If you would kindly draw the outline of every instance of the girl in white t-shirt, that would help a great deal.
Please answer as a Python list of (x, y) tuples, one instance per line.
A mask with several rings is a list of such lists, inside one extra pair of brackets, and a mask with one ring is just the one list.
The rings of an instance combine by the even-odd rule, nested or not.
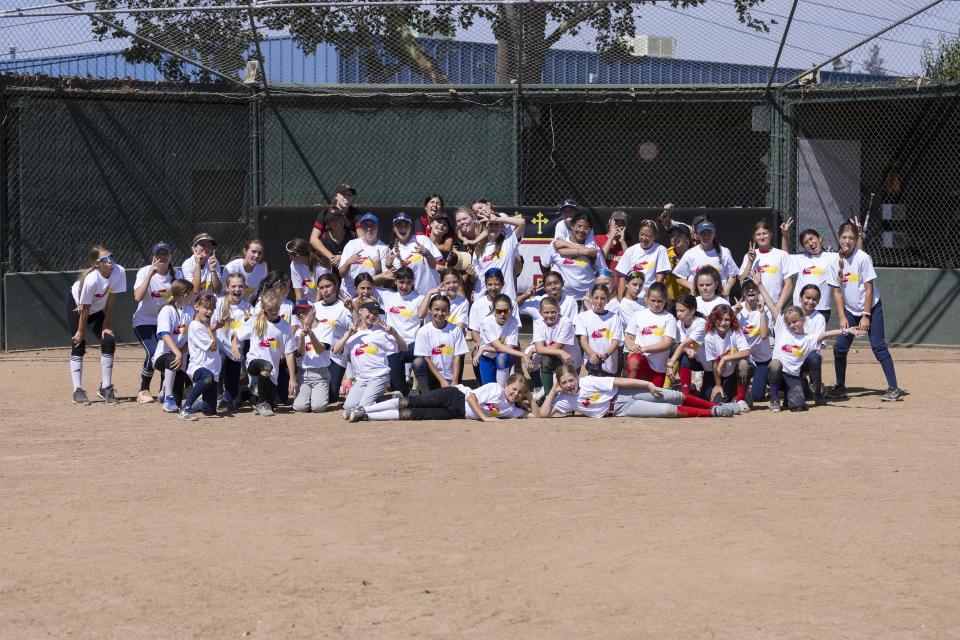
[[(790, 256), (788, 276), (796, 275), (793, 293), (793, 305), (800, 306), (800, 292), (805, 285), (814, 284), (820, 288), (821, 296), (818, 308), (828, 323), (831, 313), (831, 287), (838, 287), (838, 273), (839, 257), (837, 253), (823, 251), (822, 238), (815, 229), (806, 229), (800, 233), (799, 240), (805, 251)], [(781, 226), (782, 234), (782, 246), (785, 251), (789, 246), (788, 233), (792, 218)]]
[(174, 413), (179, 411), (184, 389), (188, 382), (186, 373), (189, 354), (187, 348), (188, 328), (195, 312), (191, 303), (194, 299), (193, 284), (185, 279), (176, 279), (171, 284), (168, 291), (170, 298), (161, 308), (158, 314), (157, 327), (158, 343), (152, 356), (153, 368), (159, 372), (162, 380), (161, 385), (162, 407), (165, 412)]
[(384, 272), (384, 259), (388, 250), (387, 246), (379, 238), (379, 218), (371, 213), (364, 213), (359, 222), (358, 237), (351, 240), (345, 245), (338, 267), (339, 273), (343, 279), (344, 287), (348, 296), (352, 297), (355, 293), (353, 286), (356, 276), (361, 273), (366, 273), (372, 276), (377, 281), (387, 282), (392, 278), (392, 274)]
[[(712, 371), (704, 374), (704, 390), (708, 392), (706, 397), (715, 402), (730, 402), (736, 400), (741, 394), (738, 385), (737, 367), (740, 360), (749, 360), (750, 350), (742, 333), (735, 313), (729, 305), (720, 305), (713, 310), (707, 318), (704, 345), (706, 359), (711, 363)], [(738, 401), (743, 410), (749, 411), (749, 406), (741, 397)]]
[(594, 375), (615, 375), (619, 370), (619, 355), (624, 336), (624, 332), (618, 315), (605, 309), (610, 296), (609, 288), (602, 284), (593, 286), (590, 292), (589, 302), (590, 308), (578, 314), (575, 324), (575, 333), (578, 338), (584, 354), (584, 363), (587, 371)]
[(292, 405), (295, 412), (312, 412), (319, 413), (325, 411), (330, 401), (330, 350), (333, 343), (333, 329), (328, 322), (322, 322), (317, 319), (317, 307), (306, 300), (299, 300), (293, 309), (299, 322), (294, 338), (299, 356), (297, 375), (298, 390)]
[(384, 323), (381, 318), (385, 312), (377, 301), (369, 300), (361, 305), (358, 311), (358, 319), (333, 347), (333, 354), (347, 353), (355, 374), (355, 379), (347, 394), (343, 405), (344, 417), (348, 417), (351, 410), (358, 407), (366, 407), (372, 405), (387, 388), (390, 382), (390, 367), (388, 361), (389, 354), (407, 350), (407, 346), (402, 337), (394, 328)]
[(181, 264), (182, 277), (193, 283), (195, 292), (199, 294), (204, 292), (219, 295), (222, 288), (222, 271), (215, 254), (216, 242), (209, 233), (199, 233), (193, 237), (191, 244), (193, 254)]
[(245, 283), (245, 288), (242, 296), (244, 300), (249, 301), (261, 282), (266, 276), (268, 272), (268, 267), (262, 260), (264, 250), (262, 241), (258, 239), (248, 239), (244, 245), (240, 256), (227, 263), (224, 268), (223, 273), (225, 277), (231, 273), (237, 273), (243, 275)]
[(440, 279), (437, 270), (437, 263), (442, 257), (441, 253), (427, 235), (415, 235), (412, 219), (407, 213), (398, 213), (393, 220), (393, 243), (386, 255), (384, 262), (385, 268), (389, 270), (395, 270), (405, 267), (411, 270), (414, 277), (413, 290), (423, 296), (429, 290), (439, 285)]
[(296, 301), (305, 300), (312, 302), (317, 302), (317, 288), (320, 276), (331, 272), (320, 253), (313, 249), (307, 241), (301, 238), (297, 238), (287, 242), (286, 249), (291, 261), (290, 266), (291, 285), (295, 296)]
[(620, 279), (621, 285), (623, 290), (617, 311), (621, 321), (621, 325), (625, 328), (629, 326), (631, 318), (644, 307), (643, 295), (644, 276), (642, 272), (638, 271), (630, 271)]
[(172, 248), (166, 242), (159, 242), (152, 246), (152, 264), (143, 267), (137, 271), (134, 287), (134, 300), (138, 303), (132, 319), (134, 334), (147, 354), (141, 369), (141, 382), (137, 402), (141, 404), (151, 403), (155, 400), (149, 391), (154, 369), (152, 364), (153, 356), (158, 343), (157, 330), (157, 322), (159, 310), (169, 298), (169, 289), (175, 277), (174, 271), (171, 265)]
[(444, 295), (450, 303), (450, 308), (447, 321), (458, 326), (465, 331), (468, 325), (469, 319), (470, 303), (461, 295), (462, 285), (460, 274), (452, 269), (447, 269), (442, 272), (440, 285), (430, 290), (423, 297), (418, 312), (419, 318), (426, 318), (430, 312), (430, 302), (436, 295)]
[(738, 413), (740, 408), (735, 404), (716, 405), (705, 400), (673, 390), (660, 388), (650, 381), (604, 376), (586, 376), (578, 379), (576, 369), (564, 363), (557, 371), (557, 383), (546, 397), (540, 409), (540, 417), (559, 417), (572, 415), (576, 413), (593, 418), (616, 417), (675, 417), (679, 418), (698, 417), (728, 417)]
[(759, 220), (754, 224), (749, 249), (742, 262), (740, 272), (740, 278), (742, 283), (748, 278), (761, 280), (781, 309), (788, 302), (792, 291), (793, 281), (787, 277), (790, 272), (790, 255), (781, 249), (773, 247), (772, 242), (774, 234), (772, 225), (766, 220)]
[[(840, 313), (840, 328), (855, 327), (868, 334), (872, 350), (883, 371), (888, 387), (881, 399), (885, 401), (900, 401), (906, 393), (898, 387), (894, 364), (885, 340), (882, 308), (877, 277), (871, 257), (857, 247), (861, 232), (854, 223), (848, 222), (840, 226), (839, 230), (842, 264), (839, 285), (834, 291), (834, 297)], [(829, 391), (828, 398), (841, 399), (846, 397), (845, 380), (847, 356), (852, 340), (848, 334), (839, 338), (834, 344), (835, 369), (837, 385)]]
[[(265, 290), (258, 302), (260, 309), (246, 325), (246, 333), (240, 337), (250, 339), (250, 347), (246, 357), (247, 372), (255, 382), (257, 399), (256, 414), (265, 417), (272, 417), (278, 400), (277, 386), (284, 383), (280, 377), (281, 361), (285, 362), (288, 372), (296, 373), (295, 353), (297, 345), (289, 322), (281, 316), (281, 303), (283, 299), (277, 288)], [(287, 385), (289, 397), (294, 397), (296, 390), (296, 378), (288, 373)]]
[[(665, 247), (656, 242), (659, 232), (658, 224), (650, 219), (641, 222), (638, 234), (638, 242), (627, 249), (617, 264), (617, 272), (623, 276), (632, 273), (638, 273), (642, 275), (641, 285), (643, 289), (637, 298), (644, 298), (647, 290), (653, 282), (663, 282), (668, 274), (672, 271), (667, 251)], [(620, 283), (618, 292), (621, 298), (625, 296), (626, 284), (624, 277)]]
[(332, 347), (347, 331), (353, 323), (353, 317), (351, 312), (340, 298), (340, 278), (333, 274), (324, 274), (318, 278), (317, 290), (319, 299), (314, 305), (316, 312), (316, 321), (328, 325), (332, 333), (330, 337), (331, 343), (329, 370), (329, 384), (330, 394), (329, 403), (333, 403), (339, 400), (341, 387), (350, 361), (344, 353), (337, 354), (332, 352)]
[(504, 419), (515, 419), (539, 416), (538, 409), (532, 398), (528, 381), (522, 374), (512, 374), (503, 385), (493, 382), (472, 390), (463, 385), (453, 385), (404, 398), (389, 399), (363, 408), (354, 408), (346, 417), (351, 422), (370, 420), (434, 420), (467, 419), (492, 422)]
[(227, 410), (236, 409), (240, 398), (240, 388), (243, 368), (245, 345), (240, 339), (243, 328), (253, 315), (253, 309), (249, 301), (244, 297), (247, 288), (243, 273), (233, 272), (226, 276), (225, 295), (219, 299), (212, 323), (223, 325), (216, 331), (222, 358), (222, 373), (220, 377), (223, 389), (223, 394), (217, 410)]
[(647, 289), (645, 306), (632, 316), (626, 331), (625, 351), (627, 354), (625, 371), (628, 378), (651, 381), (658, 387), (664, 386), (666, 376), (668, 372), (667, 362), (677, 330), (675, 317), (665, 310), (668, 295), (666, 285), (661, 282), (655, 282)]
[(696, 298), (689, 294), (682, 294), (677, 299), (675, 309), (677, 320), (677, 338), (678, 344), (667, 363), (667, 369), (678, 374), (682, 393), (690, 393), (693, 371), (704, 371), (709, 365), (706, 359), (703, 345), (705, 338), (706, 320), (697, 310)]
[[(516, 284), (515, 259), (519, 251), (526, 223), (522, 216), (510, 217), (502, 217), (492, 212), (485, 212), (482, 219), (485, 229), (474, 249), (473, 269), (477, 276), (474, 288), (474, 298), (483, 296), (486, 292), (484, 280), (481, 276), (491, 269), (499, 269), (504, 275), (503, 291), (513, 299), (517, 297)], [(511, 227), (505, 230), (504, 225)]]
[(563, 289), (564, 293), (577, 299), (584, 299), (589, 293), (594, 283), (596, 270), (607, 267), (605, 261), (598, 247), (588, 245), (588, 237), (592, 226), (589, 216), (585, 213), (579, 213), (573, 217), (572, 234), (570, 240), (555, 240), (554, 244), (560, 244), (559, 248), (548, 247), (546, 254), (541, 260), (541, 269), (548, 269), (559, 272), (563, 277), (565, 283)]
[(706, 318), (710, 314), (715, 307), (722, 305), (728, 305), (727, 299), (719, 295), (720, 283), (721, 281), (719, 272), (711, 266), (705, 266), (695, 276), (694, 281), (697, 292), (697, 311)]
[(90, 405), (89, 400), (82, 386), (83, 360), (86, 345), (85, 338), (87, 326), (91, 326), (100, 343), (101, 384), (97, 394), (107, 404), (113, 405), (118, 403), (112, 383), (112, 373), (116, 343), (111, 321), (117, 294), (126, 291), (126, 276), (123, 268), (115, 264), (112, 252), (105, 245), (95, 245), (89, 252), (89, 267), (82, 272), (69, 291), (67, 297), (67, 326), (72, 333), (71, 340), (70, 368), (73, 387), (73, 404)]
[(463, 368), (463, 357), (468, 351), (462, 328), (448, 321), (450, 302), (448, 298), (441, 294), (435, 294), (430, 299), (428, 305), (431, 315), (431, 321), (420, 327), (416, 334), (413, 352), (414, 356), (414, 368), (420, 392), (459, 384)]
[(554, 372), (560, 364), (569, 364), (579, 370), (582, 365), (582, 357), (574, 326), (570, 319), (561, 314), (560, 305), (556, 299), (549, 295), (540, 300), (539, 318), (535, 319), (533, 325), (532, 346), (537, 357), (532, 359), (538, 367), (544, 392), (548, 394), (553, 385)]
[(209, 417), (216, 417), (217, 399), (217, 382), (219, 378), (222, 364), (216, 332), (221, 327), (220, 323), (210, 324), (218, 302), (212, 293), (201, 293), (195, 304), (195, 315), (188, 327), (187, 343), (189, 351), (189, 360), (186, 374), (193, 382), (193, 386), (180, 408), (179, 417), (183, 420), (195, 422), (198, 418), (194, 406), (198, 399), (203, 399), (200, 407), (203, 414)]
[(673, 270), (673, 274), (677, 277), (680, 284), (687, 287), (692, 293), (698, 293), (693, 277), (706, 266), (710, 266), (717, 270), (720, 281), (723, 285), (721, 291), (723, 296), (727, 296), (734, 283), (739, 272), (730, 252), (726, 247), (721, 246), (716, 234), (716, 227), (712, 221), (704, 218), (697, 222), (695, 229), (699, 243), (685, 252)]
[(739, 301), (733, 308), (736, 314), (740, 329), (750, 351), (750, 358), (739, 361), (737, 368), (738, 384), (738, 400), (745, 400), (751, 408), (753, 403), (762, 401), (766, 393), (769, 366), (772, 355), (769, 330), (772, 320), (757, 286), (757, 281), (750, 277), (745, 277), (742, 282), (743, 300)]
[(577, 299), (563, 293), (564, 283), (563, 277), (559, 272), (552, 271), (545, 275), (542, 281), (542, 289), (538, 290), (531, 288), (518, 296), (517, 302), (520, 306), (520, 313), (527, 315), (535, 320), (539, 317), (540, 301), (549, 296), (558, 302), (561, 316), (568, 318), (572, 323), (576, 321), (576, 317), (580, 310), (580, 305)]
[(375, 297), (386, 312), (386, 323), (397, 331), (407, 346), (404, 350), (389, 355), (388, 360), (391, 371), (391, 389), (407, 396), (410, 392), (410, 384), (406, 373), (407, 365), (411, 365), (415, 359), (413, 351), (417, 332), (423, 322), (418, 312), (423, 295), (414, 290), (415, 278), (413, 270), (408, 267), (402, 267), (394, 271), (396, 290), (379, 288), (375, 289)]
[(504, 385), (509, 377), (514, 364), (514, 359), (522, 360), (525, 365), (529, 364), (529, 358), (524, 352), (519, 350), (519, 322), (514, 314), (514, 304), (510, 296), (500, 293), (493, 300), (490, 313), (480, 323), (478, 348), (474, 353), (474, 365), (478, 367), (482, 383), (498, 382)]

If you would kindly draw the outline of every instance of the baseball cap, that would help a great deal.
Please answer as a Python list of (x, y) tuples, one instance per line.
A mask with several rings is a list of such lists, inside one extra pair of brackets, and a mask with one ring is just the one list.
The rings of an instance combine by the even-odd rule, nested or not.
[(579, 211), (579, 207), (574, 200), (566, 200), (558, 207), (557, 213), (561, 213), (564, 209), (569, 208)]
[(204, 241), (208, 241), (216, 247), (217, 243), (213, 237), (208, 233), (202, 232), (194, 236), (191, 243), (191, 247), (196, 245), (200, 242)]
[(345, 183), (338, 185), (336, 190), (336, 194), (342, 194), (351, 193), (355, 197), (357, 193), (356, 189), (352, 185)]
[(616, 220), (626, 222), (627, 220), (627, 215), (625, 211), (620, 210), (616, 210), (611, 213), (610, 218), (612, 220)]
[(362, 304), (360, 308), (365, 309), (378, 314), (382, 314), (385, 312), (380, 305), (375, 301), (369, 301), (363, 304)]
[(379, 226), (380, 222), (379, 218), (373, 213), (367, 212), (361, 216), (359, 222), (359, 226), (366, 222), (371, 222)]
[(393, 220), (393, 224), (397, 224), (399, 222), (405, 222), (412, 225), (412, 220), (408, 214), (404, 212), (400, 212), (394, 216)]
[(294, 313), (299, 313), (304, 311), (308, 311), (312, 306), (311, 302), (305, 299), (301, 299), (295, 303), (294, 308)]
[(154, 255), (159, 251), (164, 250), (172, 254), (173, 252), (171, 245), (165, 242), (159, 242), (154, 244), (151, 251), (151, 254)]
[(703, 220), (696, 225), (696, 230), (698, 234), (704, 231), (711, 231), (716, 232), (716, 227), (714, 223), (708, 220)]

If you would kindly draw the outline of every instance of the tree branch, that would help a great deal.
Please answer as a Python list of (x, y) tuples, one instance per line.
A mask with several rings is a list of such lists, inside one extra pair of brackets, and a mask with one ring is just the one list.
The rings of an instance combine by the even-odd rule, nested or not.
[(582, 6), (577, 9), (571, 17), (564, 21), (548, 36), (544, 40), (544, 49), (548, 49), (558, 42), (560, 38), (572, 29), (601, 10), (606, 5), (599, 3), (595, 3), (588, 6)]

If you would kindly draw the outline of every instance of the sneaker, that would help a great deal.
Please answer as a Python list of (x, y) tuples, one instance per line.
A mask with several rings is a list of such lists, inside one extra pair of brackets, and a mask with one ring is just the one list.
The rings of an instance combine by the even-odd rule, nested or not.
[(276, 414), (273, 409), (269, 403), (264, 402), (257, 405), (256, 410), (256, 414), (260, 416), (267, 417), (272, 417)]
[(367, 420), (367, 414), (363, 408), (356, 408), (351, 411), (347, 420), (352, 423)]
[(771, 399), (769, 404), (769, 408), (772, 413), (780, 413), (782, 410), (781, 404), (779, 399)]
[(751, 405), (745, 400), (739, 400), (735, 403), (739, 409), (739, 413), (749, 413), (751, 410)]
[(154, 398), (149, 390), (143, 390), (138, 393), (137, 400), (137, 404), (147, 404), (155, 402)]
[(885, 392), (881, 398), (882, 401), (886, 401), (890, 402), (895, 401), (901, 401), (904, 397), (906, 395), (904, 391), (898, 387), (890, 388)]
[(195, 411), (203, 411), (204, 405), (204, 401), (202, 395), (196, 399), (191, 408)]
[(179, 408), (173, 396), (165, 396), (162, 404), (162, 408), (164, 412), (173, 413), (179, 413)]
[(793, 407), (790, 407), (790, 411), (793, 412), (804, 412), (809, 410), (809, 408), (805, 402), (804, 403)]
[(733, 409), (730, 404), (721, 404), (711, 408), (711, 414), (715, 417), (732, 417), (734, 413)]
[(108, 405), (114, 405), (119, 403), (119, 401), (116, 397), (113, 385), (103, 388), (98, 389), (97, 396), (101, 399)]
[(352, 410), (347, 411), (349, 410), (344, 409), (342, 412), (342, 416), (344, 420), (349, 420)]
[(179, 411), (178, 415), (181, 420), (188, 421), (196, 421), (199, 419), (195, 411), (188, 407)]
[(537, 387), (533, 394), (533, 399), (538, 405), (542, 405), (544, 398), (545, 400), (546, 393), (543, 387)]
[(399, 391), (392, 391), (389, 396), (393, 399), (399, 400), (404, 399), (404, 395)]
[(78, 388), (74, 390), (72, 398), (72, 403), (77, 405), (86, 406), (90, 405), (90, 402), (86, 393), (84, 389)]
[(162, 391), (161, 391), (156, 398), (156, 401), (161, 405), (165, 403), (166, 397), (163, 393)]
[(226, 402), (221, 399), (218, 403), (216, 409), (218, 413), (224, 413), (230, 410), (230, 405)]
[(819, 407), (828, 405), (828, 401), (824, 394), (815, 394), (814, 403), (815, 406)]
[(835, 385), (824, 390), (823, 397), (829, 400), (848, 400), (849, 398), (844, 385)]
[(730, 415), (737, 415), (741, 413), (741, 407), (736, 403), (719, 403), (718, 407), (719, 406), (730, 412)]

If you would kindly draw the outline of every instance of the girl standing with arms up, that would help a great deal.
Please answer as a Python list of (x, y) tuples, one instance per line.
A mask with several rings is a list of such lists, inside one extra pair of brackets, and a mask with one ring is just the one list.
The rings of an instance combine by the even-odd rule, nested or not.
[(126, 291), (126, 276), (123, 268), (115, 264), (112, 252), (104, 245), (96, 245), (90, 249), (88, 268), (82, 272), (71, 288), (67, 298), (67, 325), (73, 333), (70, 360), (71, 377), (73, 385), (73, 404), (90, 405), (87, 395), (82, 387), (83, 361), (86, 343), (85, 338), (87, 326), (91, 326), (96, 336), (100, 341), (101, 384), (96, 395), (107, 404), (113, 405), (118, 403), (112, 382), (112, 374), (116, 344), (111, 322), (117, 295)]
[[(828, 322), (831, 312), (830, 302), (832, 293), (831, 288), (838, 286), (838, 270), (839, 256), (835, 253), (823, 251), (822, 238), (815, 229), (807, 229), (800, 233), (799, 241), (805, 251), (791, 256), (788, 276), (797, 275), (794, 290), (793, 304), (801, 307), (800, 292), (806, 285), (815, 284), (820, 290), (820, 302), (817, 308)], [(789, 245), (788, 236), (790, 227), (793, 223), (793, 217), (781, 225), (782, 245), (785, 251)]]
[(232, 273), (238, 273), (244, 276), (245, 286), (242, 299), (249, 301), (254, 292), (258, 289), (260, 283), (266, 276), (268, 270), (266, 264), (262, 262), (263, 252), (263, 243), (258, 239), (250, 239), (245, 242), (241, 255), (228, 263), (224, 268), (224, 277)]
[[(503, 293), (516, 300), (516, 282), (515, 261), (523, 235), (526, 222), (522, 216), (510, 217), (502, 217), (488, 210), (484, 215), (483, 221), (486, 228), (479, 242), (475, 247), (473, 267), (476, 274), (482, 274), (492, 269), (499, 269), (504, 275)], [(478, 278), (474, 288), (474, 299), (486, 293), (484, 282)], [(505, 225), (512, 228), (504, 230)]]
[(222, 273), (215, 254), (216, 241), (208, 233), (198, 233), (192, 240), (192, 255), (183, 262), (181, 269), (184, 279), (190, 280), (194, 286), (195, 293), (210, 292), (216, 295), (220, 294), (222, 287)]
[(753, 225), (752, 239), (748, 253), (744, 257), (740, 272), (740, 280), (759, 277), (768, 291), (781, 308), (785, 305), (790, 298), (793, 282), (786, 276), (790, 271), (790, 257), (788, 253), (772, 246), (773, 234), (773, 227), (765, 220), (759, 220)]
[[(872, 350), (883, 371), (888, 387), (881, 399), (885, 401), (900, 401), (906, 393), (898, 387), (894, 364), (885, 341), (882, 307), (876, 273), (870, 256), (858, 248), (859, 230), (853, 223), (848, 222), (840, 226), (839, 230), (842, 264), (839, 286), (834, 289), (834, 297), (838, 308), (841, 312), (840, 321), (841, 330), (853, 327), (869, 336)], [(847, 397), (845, 386), (847, 355), (852, 342), (850, 332), (840, 336), (834, 344), (835, 369), (837, 383), (826, 396), (832, 399), (843, 399)]]
[(149, 390), (154, 371), (153, 360), (158, 343), (157, 330), (158, 315), (161, 308), (169, 298), (169, 290), (175, 276), (171, 267), (172, 247), (163, 241), (154, 245), (151, 252), (153, 257), (151, 264), (138, 270), (134, 287), (134, 298), (138, 305), (133, 316), (133, 327), (134, 333), (146, 353), (146, 357), (142, 366), (140, 389), (136, 401), (141, 404), (153, 403), (154, 399)]

